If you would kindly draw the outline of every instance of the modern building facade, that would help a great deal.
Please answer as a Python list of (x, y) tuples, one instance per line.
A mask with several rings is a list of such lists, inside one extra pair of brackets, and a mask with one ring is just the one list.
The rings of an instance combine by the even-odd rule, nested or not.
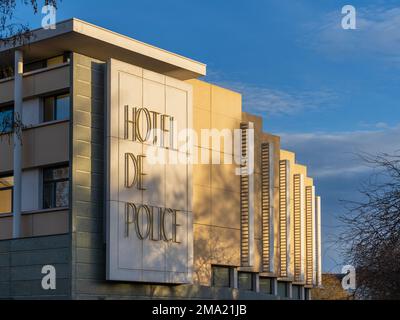
[[(243, 112), (241, 94), (200, 80), (206, 73), (206, 65), (75, 19), (58, 23), (56, 30), (36, 30), (28, 44), (0, 48), (0, 66), (6, 75), (0, 80), (0, 206), (0, 298), (9, 299), (41, 298), (78, 299), (194, 298), (207, 299), (310, 299), (310, 289), (321, 285), (321, 203), (306, 167), (297, 163), (294, 153), (280, 149), (280, 137), (264, 132), (262, 118)], [(56, 288), (42, 288), (43, 266), (54, 266)]]

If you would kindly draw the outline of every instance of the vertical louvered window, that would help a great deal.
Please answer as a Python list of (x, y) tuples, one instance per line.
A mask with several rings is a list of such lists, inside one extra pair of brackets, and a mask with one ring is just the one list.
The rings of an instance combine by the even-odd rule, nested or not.
[(313, 213), (313, 205), (314, 207), (313, 198), (313, 187), (309, 186), (306, 189), (306, 281), (307, 285), (313, 285), (313, 274), (314, 270), (313, 266), (314, 262), (313, 251), (314, 253), (313, 242), (313, 218), (314, 220)]
[(261, 147), (261, 178), (262, 182), (261, 191), (262, 192), (261, 196), (262, 204), (261, 202), (262, 216), (262, 263), (264, 272), (273, 272), (272, 260), (273, 252), (273, 213), (272, 202), (273, 197), (272, 193), (273, 189), (272, 165), (272, 146), (268, 143), (263, 143)]
[(303, 182), (302, 180), (303, 176), (297, 173), (294, 177), (294, 201), (293, 205), (294, 213), (294, 271), (295, 281), (302, 281), (302, 250), (303, 236), (302, 232), (303, 198)]
[(280, 277), (288, 277), (288, 240), (289, 234), (288, 230), (289, 208), (289, 169), (289, 162), (286, 160), (280, 160), (279, 177), (279, 220), (280, 242)]
[[(250, 208), (249, 197), (250, 187), (249, 180), (249, 176), (247, 170), (247, 162), (246, 160), (241, 164), (242, 170), (240, 180), (240, 203), (241, 225), (241, 257), (242, 265), (250, 265), (250, 247), (249, 249), (250, 241), (249, 214)], [(247, 144), (248, 138), (248, 129), (249, 127), (247, 123), (243, 123), (239, 126), (242, 131), (242, 138), (241, 159), (248, 159), (248, 148)]]
[(315, 212), (316, 226), (315, 230), (316, 236), (316, 248), (315, 252), (316, 254), (315, 259), (317, 267), (316, 268), (316, 278), (317, 276), (316, 282), (317, 286), (321, 286), (322, 284), (322, 271), (321, 250), (321, 199), (320, 197), (316, 197), (315, 206)]

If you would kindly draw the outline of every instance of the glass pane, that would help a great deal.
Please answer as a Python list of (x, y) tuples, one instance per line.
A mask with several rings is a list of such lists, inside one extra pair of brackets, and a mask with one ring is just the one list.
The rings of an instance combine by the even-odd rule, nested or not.
[(55, 198), (57, 208), (63, 207), (67, 207), (69, 203), (69, 182), (67, 181), (63, 181), (65, 182), (57, 182), (56, 185), (56, 200)]
[(58, 96), (56, 99), (56, 120), (64, 120), (69, 119), (70, 113), (70, 100), (69, 95), (64, 95), (62, 96)]
[(24, 72), (29, 72), (40, 69), (47, 67), (45, 65), (45, 61), (41, 60), (42, 61), (39, 61), (27, 64), (24, 65)]
[(251, 290), (253, 289), (252, 282), (252, 274), (250, 273), (239, 272), (238, 274), (239, 284), (239, 289), (244, 290)]
[(62, 167), (58, 168), (54, 168), (44, 169), (43, 173), (44, 181), (50, 181), (64, 179), (68, 179), (69, 177), (69, 167)]
[(223, 287), (230, 287), (230, 269), (227, 267), (213, 267), (213, 284), (214, 286)]
[(309, 300), (310, 298), (310, 291), (309, 290), (311, 289), (306, 288), (305, 291), (305, 300)]
[(54, 206), (54, 200), (53, 202), (54, 196), (54, 183), (45, 183), (43, 187), (43, 208), (46, 209), (53, 208)]
[(3, 108), (5, 109), (0, 109), (0, 133), (4, 133), (11, 132), (13, 127), (13, 109), (11, 108)]
[(281, 297), (286, 297), (288, 296), (287, 287), (287, 283), (285, 282), (278, 282), (278, 295)]
[(13, 177), (0, 177), (0, 189), (2, 188), (6, 188), (14, 186), (13, 185)]
[(63, 167), (59, 168), (53, 169), (53, 179), (57, 180), (60, 179), (68, 179), (69, 177), (69, 167)]
[(259, 282), (260, 292), (268, 294), (273, 294), (272, 281), (272, 279), (268, 278), (261, 278), (260, 276)]
[(44, 110), (43, 115), (44, 113), (44, 122), (47, 122), (55, 120), (54, 111), (54, 97), (48, 97), (44, 99)]
[(0, 190), (0, 214), (11, 213), (12, 211), (12, 189), (7, 189), (9, 190)]
[(297, 285), (293, 285), (292, 288), (292, 295), (293, 299), (299, 299), (297, 300), (301, 299), (301, 287)]

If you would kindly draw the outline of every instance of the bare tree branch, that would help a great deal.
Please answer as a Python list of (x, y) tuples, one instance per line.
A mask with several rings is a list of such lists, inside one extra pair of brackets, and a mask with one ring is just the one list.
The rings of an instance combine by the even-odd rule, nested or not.
[(364, 298), (381, 299), (400, 299), (400, 155), (379, 154), (375, 156), (363, 154), (359, 155), (369, 167), (373, 168), (373, 172), (367, 181), (362, 184), (360, 191), (363, 196), (363, 201), (343, 201), (347, 212), (339, 218), (343, 225), (343, 231), (339, 237), (339, 242), (346, 257), (357, 269), (357, 285), (356, 296)]

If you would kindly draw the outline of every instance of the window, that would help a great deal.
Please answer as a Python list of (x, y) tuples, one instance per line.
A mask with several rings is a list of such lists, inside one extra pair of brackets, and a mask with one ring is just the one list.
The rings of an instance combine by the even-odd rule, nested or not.
[(273, 280), (272, 278), (260, 277), (259, 280), (259, 286), (260, 292), (267, 294), (273, 294)]
[(278, 295), (281, 297), (285, 297), (287, 298), (289, 296), (288, 283), (284, 282), (278, 282)]
[(70, 98), (69, 94), (64, 94), (62, 95), (50, 96), (44, 98), (43, 109), (43, 117), (44, 122), (47, 122), (57, 120), (65, 120), (69, 119), (70, 115)]
[(54, 57), (48, 59), (40, 60), (25, 64), (24, 67), (24, 72), (29, 72), (37, 70), (54, 66), (62, 64), (69, 61), (67, 53), (66, 55), (62, 55)]
[(250, 291), (253, 290), (253, 275), (252, 273), (244, 272), (239, 272), (238, 275), (238, 286), (240, 290), (246, 290)]
[(298, 285), (293, 285), (292, 288), (292, 298), (295, 299), (299, 300), (302, 299), (301, 290), (302, 292), (302, 287)]
[(0, 134), (7, 133), (11, 132), (13, 130), (13, 126), (14, 116), (13, 106), (6, 106), (8, 107), (4, 107), (0, 108)]
[(69, 207), (69, 167), (61, 167), (47, 168), (43, 170), (43, 209)]
[(13, 197), (13, 177), (0, 177), (0, 214), (7, 214), (12, 213), (13, 209), (12, 207)]
[(212, 268), (212, 285), (218, 287), (230, 287), (231, 285), (231, 280), (230, 282), (231, 274), (231, 268), (228, 267), (214, 266)]

